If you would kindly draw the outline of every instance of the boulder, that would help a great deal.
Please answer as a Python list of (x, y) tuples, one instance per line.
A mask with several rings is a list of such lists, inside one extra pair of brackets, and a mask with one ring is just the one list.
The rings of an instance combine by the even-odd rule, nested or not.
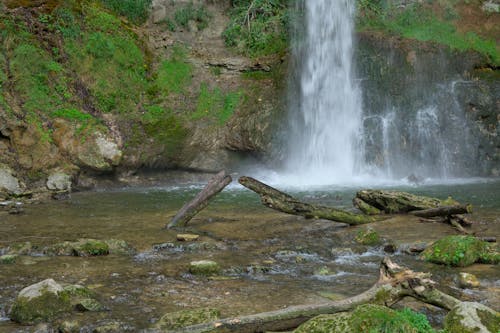
[(55, 172), (50, 175), (47, 180), (46, 185), (49, 190), (56, 191), (70, 191), (72, 185), (71, 176), (65, 173), (61, 172)]
[(200, 236), (195, 234), (178, 234), (176, 237), (177, 240), (179, 241), (183, 241), (187, 242), (194, 241), (198, 240)]
[(465, 267), (477, 262), (488, 263), (498, 263), (500, 260), (500, 254), (495, 247), (496, 245), (485, 242), (472, 236), (453, 235), (445, 237), (437, 241), (432, 244), (422, 252), (422, 258), (425, 260), (430, 262), (452, 266)]
[(479, 303), (473, 302), (461, 302), (450, 311), (445, 318), (444, 323), (444, 328), (446, 332), (453, 333), (498, 333), (500, 330), (500, 314), (485, 306)]
[(472, 274), (464, 272), (460, 272), (458, 276), (458, 283), (459, 287), (464, 289), (469, 288), (478, 288), (480, 285), (480, 283), (476, 276)]
[(65, 293), (63, 287), (52, 279), (48, 279), (27, 287), (21, 290), (14, 303), (11, 310), (10, 316), (13, 321), (23, 324), (31, 324), (39, 322), (50, 322), (58, 315), (62, 313), (71, 311), (72, 308), (69, 295)]
[(199, 261), (195, 261), (191, 262), (189, 268), (189, 272), (194, 275), (200, 275), (207, 276), (216, 275), (220, 272), (220, 268), (218, 264), (214, 261), (206, 260), (203, 260)]
[(220, 318), (220, 313), (217, 309), (209, 308), (200, 308), (202, 309), (187, 310), (177, 311), (179, 312), (168, 313), (161, 317), (159, 321), (156, 324), (154, 328), (164, 330), (170, 330), (177, 329), (188, 326), (195, 325), (207, 322), (215, 321)]
[(363, 229), (359, 230), (355, 238), (355, 242), (365, 245), (372, 246), (377, 245), (381, 243), (381, 241), (380, 237), (376, 231), (371, 228), (365, 228), (367, 229)]
[(5, 165), (0, 164), (0, 193), (4, 193), (8, 195), (19, 195), (22, 191), (18, 179), (14, 175), (13, 171)]

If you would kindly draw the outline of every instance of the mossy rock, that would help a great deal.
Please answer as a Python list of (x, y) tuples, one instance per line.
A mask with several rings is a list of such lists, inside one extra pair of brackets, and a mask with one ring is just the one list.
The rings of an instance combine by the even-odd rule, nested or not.
[(91, 298), (86, 298), (79, 300), (75, 305), (75, 309), (82, 312), (96, 312), (105, 311), (106, 307), (101, 304), (100, 302), (95, 299)]
[(107, 243), (103, 241), (92, 239), (84, 239), (74, 243), (74, 255), (83, 257), (87, 256), (98, 256), (105, 255), (109, 254), (109, 247)]
[(195, 261), (191, 262), (189, 268), (189, 272), (194, 275), (198, 275), (207, 276), (217, 275), (220, 271), (220, 267), (219, 266), (215, 261), (206, 260), (203, 260), (199, 261)]
[(357, 307), (353, 312), (345, 312), (329, 315), (320, 315), (299, 326), (293, 333), (341, 333), (364, 332), (391, 333), (428, 333), (433, 332), (432, 328), (424, 316), (407, 309), (402, 311), (395, 311), (389, 308), (383, 306), (370, 304), (366, 304)]
[(450, 311), (445, 318), (444, 323), (444, 328), (447, 333), (496, 333), (500, 332), (500, 314), (497, 312), (479, 303), (473, 302), (461, 302)]
[(25, 242), (21, 243), (16, 243), (9, 246), (8, 250), (8, 254), (24, 255), (28, 255), (32, 252), (33, 248), (31, 242)]
[(220, 313), (217, 309), (209, 308), (200, 308), (202, 309), (187, 310), (177, 311), (179, 312), (168, 313), (161, 317), (161, 319), (156, 323), (155, 328), (165, 330), (177, 329), (188, 326), (214, 321), (220, 318)]
[(117, 239), (110, 239), (108, 240), (104, 240), (104, 241), (107, 245), (109, 248), (109, 254), (126, 255), (132, 255), (136, 253), (136, 250), (129, 244), (126, 241)]
[(0, 256), (0, 264), (14, 264), (16, 261), (18, 257), (17, 255), (7, 254), (5, 255)]
[(363, 229), (359, 230), (355, 238), (355, 241), (360, 244), (371, 246), (377, 245), (381, 243), (381, 239), (379, 235), (376, 231), (371, 228), (365, 228), (367, 229)]
[(32, 324), (40, 322), (50, 322), (59, 314), (71, 311), (72, 307), (69, 295), (64, 292), (63, 288), (52, 279), (48, 279), (25, 288), (20, 292), (13, 305), (11, 311), (10, 316), (13, 321), (23, 324)]
[(447, 236), (435, 242), (422, 252), (422, 258), (430, 262), (452, 266), (465, 267), (477, 262), (492, 263), (498, 262), (499, 254), (489, 243), (482, 241), (472, 236), (454, 235), (456, 236)]

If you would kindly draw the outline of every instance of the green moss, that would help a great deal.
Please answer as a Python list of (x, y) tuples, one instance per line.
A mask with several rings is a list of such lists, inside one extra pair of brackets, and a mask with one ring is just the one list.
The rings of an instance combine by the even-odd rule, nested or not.
[(190, 273), (196, 275), (200, 275), (207, 276), (216, 275), (220, 272), (220, 268), (218, 264), (216, 262), (208, 260), (203, 260), (199, 261), (195, 261), (190, 263), (189, 270)]
[(5, 255), (1, 255), (0, 258), (0, 264), (11, 264), (15, 263), (18, 257), (17, 255), (13, 254), (7, 254)]
[(220, 313), (217, 309), (209, 308), (201, 308), (203, 309), (186, 310), (170, 313), (165, 314), (158, 322), (155, 326), (155, 328), (166, 330), (173, 329), (178, 329), (184, 327), (213, 321), (219, 319)]
[[(478, 239), (472, 236), (448, 236), (437, 241), (430, 246), (422, 253), (422, 257), (426, 260), (435, 263), (462, 267), (470, 265), (480, 260), (487, 260), (490, 255), (494, 259), (495, 253), (491, 251), (489, 244)], [(498, 260), (498, 254), (497, 252), (496, 257)]]
[(475, 333), (485, 328), (490, 332), (496, 333), (500, 331), (500, 315), (496, 312), (492, 312), (492, 310), (487, 308), (483, 305), (472, 302), (462, 302), (462, 303), (453, 308), (446, 316), (444, 320), (444, 328), (446, 333)]
[(91, 239), (82, 240), (74, 244), (74, 251), (75, 255), (80, 256), (96, 256), (105, 255), (109, 254), (109, 246), (105, 242)]
[(462, 33), (458, 32), (452, 22), (448, 21), (449, 17), (441, 17), (436, 15), (431, 8), (422, 3), (405, 6), (403, 10), (393, 7), (385, 5), (386, 2), (365, 0), (359, 2), (358, 30), (379, 30), (402, 36), (406, 38), (416, 39), (422, 41), (430, 41), (439, 43), (461, 51), (470, 50), (476, 51), (487, 57), (492, 64), (496, 65), (500, 65), (500, 54), (495, 41), (482, 38), (473, 32)]
[(154, 90), (159, 92), (162, 96), (167, 96), (172, 93), (176, 93), (178, 94), (184, 91), (185, 87), (191, 83), (192, 65), (187, 62), (186, 50), (181, 45), (176, 45), (173, 49), (171, 58), (162, 62), (158, 70)]
[(218, 88), (210, 89), (205, 82), (201, 86), (196, 108), (195, 112), (191, 114), (191, 119), (196, 120), (204, 118), (211, 118), (216, 120), (219, 125), (224, 125), (233, 114), (240, 103), (241, 99), (241, 93), (237, 92), (230, 92), (225, 94)]
[(371, 246), (379, 244), (381, 241), (380, 237), (376, 231), (370, 228), (366, 228), (368, 229), (363, 229), (359, 230), (355, 238), (356, 242), (361, 243), (359, 244), (367, 245)]
[(13, 306), (12, 307), (10, 316), (13, 321), (24, 324), (29, 324), (41, 322), (50, 322), (59, 314), (70, 311), (71, 309), (70, 297), (64, 293), (57, 294), (49, 292), (45, 292), (40, 296), (29, 300), (29, 299), (22, 297), (17, 298)]

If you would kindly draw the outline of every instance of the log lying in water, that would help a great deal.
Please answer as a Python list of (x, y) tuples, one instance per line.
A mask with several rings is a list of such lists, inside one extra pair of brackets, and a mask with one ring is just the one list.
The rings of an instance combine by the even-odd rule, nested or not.
[(351, 310), (359, 305), (367, 303), (376, 303), (390, 306), (407, 296), (410, 296), (426, 303), (435, 305), (444, 309), (449, 310), (462, 302), (461, 301), (434, 288), (436, 283), (430, 279), (430, 274), (410, 270), (399, 266), (386, 257), (381, 263), (379, 279), (370, 289), (356, 296), (342, 300), (310, 305), (293, 306), (280, 310), (219, 320), (213, 322), (186, 327), (172, 332), (181, 333), (233, 332), (244, 333), (249, 333), (271, 331), (279, 331), (292, 329), (312, 318), (321, 314), (331, 314)]
[(441, 216), (449, 216), (459, 214), (464, 214), (472, 212), (472, 207), (469, 205), (457, 205), (455, 206), (444, 206), (433, 208), (421, 210), (411, 211), (409, 213), (418, 217), (427, 218)]
[(372, 212), (369, 210), (375, 208), (380, 212), (384, 212), (388, 214), (409, 213), (407, 212), (424, 210), (441, 207), (442, 206), (454, 206), (459, 205), (459, 203), (450, 198), (446, 200), (441, 200), (436, 198), (414, 195), (406, 192), (394, 191), (370, 190), (363, 190), (357, 192), (353, 202), (356, 207), (367, 214), (376, 214), (378, 211)]
[(170, 229), (180, 224), (186, 225), (193, 217), (206, 207), (212, 198), (217, 194), (222, 191), (225, 187), (231, 183), (232, 179), (229, 175), (226, 175), (225, 171), (221, 171), (210, 179), (208, 183), (201, 192), (198, 193), (194, 199), (184, 205), (178, 212), (171, 221), (166, 227)]
[(263, 183), (253, 178), (244, 176), (239, 178), (239, 183), (260, 195), (262, 203), (268, 207), (283, 212), (291, 214), (303, 216), (307, 218), (312, 218), (325, 219), (345, 223), (351, 225), (357, 225), (375, 222), (382, 218), (353, 213), (330, 207), (306, 203)]

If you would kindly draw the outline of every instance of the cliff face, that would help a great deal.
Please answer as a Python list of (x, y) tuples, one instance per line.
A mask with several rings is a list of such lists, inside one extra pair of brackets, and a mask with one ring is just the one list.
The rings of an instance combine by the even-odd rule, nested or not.
[(10, 1), (1, 4), (0, 95), (0, 165), (18, 178), (23, 188), (45, 187), (46, 178), (59, 171), (69, 174), (75, 184), (87, 185), (89, 176), (129, 174), (140, 169), (169, 169), (180, 168), (212, 170), (230, 166), (240, 160), (240, 152), (261, 154), (272, 149), (272, 123), (280, 117), (282, 106), (283, 61), (278, 54), (259, 58), (247, 56), (226, 47), (222, 35), (229, 22), (230, 2), (154, 1), (147, 17), (139, 17), (139, 8), (133, 8), (128, 12), (120, 12), (126, 6), (115, 8), (106, 1), (61, 0), (32, 2)]

